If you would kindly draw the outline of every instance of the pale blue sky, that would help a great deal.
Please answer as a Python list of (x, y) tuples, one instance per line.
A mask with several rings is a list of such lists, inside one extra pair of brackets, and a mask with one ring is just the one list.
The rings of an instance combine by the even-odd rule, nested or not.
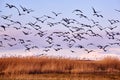
[[(72, 13), (73, 10), (75, 9), (79, 9), (83, 11), (88, 17), (93, 18), (92, 13), (93, 15), (93, 11), (91, 7), (93, 7), (98, 11), (100, 11), (100, 14), (104, 15), (105, 17), (104, 19), (114, 19), (112, 18), (119, 19), (120, 17), (120, 15), (117, 15), (120, 13), (118, 13), (113, 9), (117, 9), (120, 10), (120, 0), (33, 0), (35, 1), (31, 0), (0, 0), (0, 5), (1, 9), (0, 9), (2, 12), (0, 14), (3, 15), (1, 14), (6, 15), (4, 14), (8, 15), (12, 14), (13, 15), (17, 14), (17, 11), (14, 9), (10, 10), (7, 8), (5, 8), (5, 4), (7, 3), (12, 4), (16, 6), (20, 9), (20, 6), (18, 5), (21, 5), (27, 8), (29, 8), (35, 10), (34, 12), (29, 15), (31, 15), (30, 17), (28, 16), (29, 17), (23, 16), (27, 18), (23, 19), (26, 20), (32, 16), (40, 17), (44, 15), (44, 14), (47, 15), (53, 16), (54, 15), (50, 12), (52, 11), (56, 12), (60, 12), (64, 14), (63, 15), (59, 17), (68, 17), (72, 16), (74, 17)], [(17, 17), (19, 16), (13, 16), (13, 18), (17, 19), (21, 19)], [(102, 24), (106, 24), (104, 20)], [(32, 21), (32, 18), (31, 19)]]
[[(24, 24), (28, 22), (33, 22), (35, 20), (32, 16), (40, 17), (44, 15), (54, 16), (55, 17), (51, 12), (52, 11), (60, 13), (58, 12), (60, 12), (63, 14), (58, 17), (58, 22), (60, 17), (60, 19), (63, 17), (67, 17), (74, 18), (78, 20), (79, 20), (72, 12), (73, 10), (78, 9), (82, 10), (85, 15), (86, 15), (91, 19), (93, 19), (100, 22), (101, 25), (106, 25), (103, 27), (107, 27), (109, 26), (107, 21), (109, 19), (116, 19), (120, 20), (120, 13), (114, 10), (115, 9), (116, 9), (120, 10), (120, 0), (0, 0), (0, 11), (3, 11), (1, 12), (0, 13), (0, 15), (8, 15), (12, 14), (13, 15), (12, 18), (13, 19), (17, 21), (17, 20), (23, 22)], [(34, 12), (32, 12), (32, 13), (25, 16), (18, 16), (17, 11), (14, 9), (10, 9), (5, 7), (6, 2), (7, 3), (12, 4), (19, 8), (20, 10), (20, 6), (18, 5), (21, 5), (29, 9), (29, 8), (34, 10)], [(103, 19), (94, 17), (93, 14), (93, 12), (92, 7), (93, 7), (98, 11), (100, 11), (100, 15), (101, 13), (104, 17)], [(7, 22), (2, 19), (0, 19), (1, 20), (0, 24), (3, 24)], [(93, 40), (91, 39), (90, 41), (97, 41), (97, 39), (93, 39)], [(120, 29), (119, 27), (120, 24), (116, 25), (119, 26), (117, 30)], [(8, 31), (7, 33), (13, 34), (12, 33)], [(19, 32), (16, 32), (17, 35), (19, 35)], [(103, 43), (103, 45), (105, 40), (101, 40), (104, 41), (100, 43)], [(34, 38), (31, 39), (34, 41), (36, 40), (33, 40)], [(38, 43), (37, 41), (34, 43)], [(45, 26), (45, 24), (42, 25)], [(61, 28), (63, 28), (62, 26)], [(103, 34), (102, 32), (101, 34)], [(96, 42), (94, 42), (96, 43), (98, 43)], [(43, 45), (42, 43), (41, 45)], [(15, 49), (14, 47), (13, 49)], [(84, 22), (84, 19), (83, 20)], [(97, 30), (96, 31), (97, 33)], [(99, 43), (99, 40), (98, 42)]]
[(93, 7), (98, 10), (103, 12), (103, 13), (107, 15), (112, 16), (114, 9), (119, 9), (120, 7), (120, 0), (0, 0), (0, 6), (3, 11), (4, 9), (5, 3), (8, 3), (13, 4), (17, 6), (22, 5), (27, 7), (30, 8), (34, 9), (37, 12), (35, 13), (36, 15), (40, 14), (49, 13), (51, 11), (62, 12), (67, 15), (69, 15), (70, 12), (75, 9), (80, 9), (85, 11), (86, 12), (92, 12), (91, 7)]

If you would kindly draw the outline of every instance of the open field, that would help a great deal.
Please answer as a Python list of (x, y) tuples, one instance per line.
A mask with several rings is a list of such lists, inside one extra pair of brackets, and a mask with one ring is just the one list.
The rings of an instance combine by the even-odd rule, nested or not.
[(102, 60), (97, 61), (93, 61), (87, 60), (89, 61), (82, 60), (78, 60), (62, 59), (49, 58), (37, 57), (30, 57), (22, 58), (18, 58), (12, 57), (14, 58), (0, 58), (0, 72), (1, 76), (2, 74), (6, 75), (17, 74), (40, 74), (47, 73), (45, 74), (50, 73), (69, 73), (73, 74), (74, 72), (74, 74), (83, 73), (119, 73), (120, 71), (120, 60), (116, 58), (113, 58), (109, 57)]
[(120, 60), (116, 58), (113, 58), (109, 57), (102, 60), (97, 61), (83, 60), (79, 60), (63, 59), (49, 58), (39, 57), (34, 57), (18, 58), (14, 57), (12, 58), (0, 58), (0, 80), (120, 80)]

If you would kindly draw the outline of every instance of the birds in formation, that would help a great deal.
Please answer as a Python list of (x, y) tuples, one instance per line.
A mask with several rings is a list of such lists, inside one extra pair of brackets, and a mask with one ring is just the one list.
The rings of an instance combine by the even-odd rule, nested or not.
[[(6, 15), (0, 15), (0, 17), (4, 22), (8, 22), (0, 25), (0, 49), (6, 48), (7, 47), (14, 48), (18, 46), (22, 46), (23, 47), (25, 51), (31, 51), (31, 49), (43, 49), (44, 52), (48, 52), (52, 49), (56, 50), (54, 51), (59, 51), (65, 48), (69, 49), (72, 53), (73, 53), (77, 52), (73, 49), (76, 48), (81, 49), (88, 53), (94, 52), (97, 49), (104, 50), (102, 51), (107, 52), (109, 48), (116, 46), (120, 47), (120, 32), (114, 31), (117, 30), (119, 26), (115, 24), (120, 24), (120, 21), (116, 19), (108, 19), (107, 21), (109, 25), (108, 27), (103, 27), (100, 23), (99, 21), (92, 19), (89, 18), (83, 11), (79, 9), (76, 9), (71, 12), (71, 13), (77, 17), (79, 18), (79, 20), (72, 18), (62, 17), (62, 14), (64, 13), (59, 13), (52, 11), (51, 12), (52, 16), (48, 15), (44, 15), (40, 17), (32, 16), (32, 20), (33, 19), (35, 20), (31, 22), (27, 22), (24, 24), (23, 22), (14, 20), (12, 19), (13, 15), (14, 14)], [(24, 16), (33, 12), (34, 12), (34, 10), (26, 8), (21, 5), (19, 5), (19, 8), (14, 5), (6, 3), (5, 8), (7, 8), (11, 10), (14, 9), (18, 12), (18, 16)], [(94, 17), (98, 18), (103, 19), (106, 17), (102, 15), (101, 16), (100, 11), (98, 11), (93, 7), (91, 7), (92, 13), (91, 15)], [(14, 30), (16, 33), (13, 32), (13, 34), (17, 34), (17, 32), (21, 32), (16, 36), (14, 36), (6, 33), (11, 29)], [(87, 23), (80, 20), (84, 19), (89, 23)], [(116, 9), (114, 10), (119, 13), (120, 11), (120, 10)], [(61, 26), (66, 30), (61, 30), (60, 32)], [(107, 43), (105, 44), (100, 44), (105, 41)], [(58, 21), (55, 19), (57, 18), (61, 19)], [(98, 42), (93, 40), (97, 39), (98, 41)], [(57, 30), (54, 30), (54, 28), (57, 28)], [(44, 44), (41, 45), (42, 41)], [(49, 27), (51, 31), (48, 30)], [(31, 37), (32, 38), (27, 38), (27, 37)], [(0, 11), (1, 13), (3, 12), (1, 11)], [(22, 35), (22, 37), (19, 36)], [(37, 44), (34, 43), (37, 42)]]

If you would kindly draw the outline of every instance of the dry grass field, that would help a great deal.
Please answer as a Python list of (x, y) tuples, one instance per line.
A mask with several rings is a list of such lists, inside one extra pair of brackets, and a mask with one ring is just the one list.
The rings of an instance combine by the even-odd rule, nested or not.
[(10, 75), (8, 76), (9, 75), (5, 76), (7, 75), (2, 76), (4, 75), (0, 76), (0, 80), (120, 80), (120, 74), (98, 74), (100, 73), (96, 74), (97, 73), (93, 74), (31, 74), (17, 75)]
[(115, 73), (120, 72), (120, 60), (116, 58), (114, 58), (108, 57), (102, 60), (97, 61), (83, 60), (79, 60), (63, 59), (50, 58), (38, 57), (34, 57), (18, 58), (15, 57), (11, 58), (0, 58), (0, 72), (1, 76), (2, 74), (6, 75), (17, 74), (46, 74), (53, 73), (53, 74), (55, 73), (60, 74), (64, 73), (64, 74), (68, 73), (72, 74), (75, 73), (73, 74), (88, 73)]

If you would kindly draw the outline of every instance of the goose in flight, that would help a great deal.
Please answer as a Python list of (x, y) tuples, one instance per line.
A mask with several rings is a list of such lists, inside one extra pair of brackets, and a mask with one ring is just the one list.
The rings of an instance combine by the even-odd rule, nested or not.
[(92, 50), (90, 50), (86, 49), (84, 50), (88, 52), (86, 53), (90, 53), (94, 51)]
[(22, 7), (23, 12), (27, 12), (29, 15), (29, 13), (35, 11), (31, 9), (28, 9), (20, 5), (21, 9)]
[(71, 13), (78, 12), (83, 13), (81, 10), (77, 9), (76, 9)]
[(12, 17), (12, 15), (5, 16), (7, 15), (2, 15), (1, 18), (5, 19), (3, 20), (7, 20), (7, 19)]
[(115, 11), (120, 12), (120, 10), (115, 9)]
[(63, 13), (57, 13), (52, 11), (52, 13), (56, 16), (60, 15), (61, 14)]
[(95, 16), (103, 18), (103, 15), (97, 14), (101, 11), (97, 11), (92, 7), (93, 12), (93, 16), (97, 15)]
[(19, 9), (14, 5), (11, 5), (9, 4), (7, 2), (5, 7), (9, 7), (11, 10), (11, 8), (15, 8), (18, 12), (19, 16), (24, 15), (26, 14), (21, 13)]
[(96, 11), (92, 6), (93, 13), (95, 14), (100, 12), (101, 11)]
[(4, 29), (5, 32), (6, 30), (6, 26), (2, 25), (0, 27)]

